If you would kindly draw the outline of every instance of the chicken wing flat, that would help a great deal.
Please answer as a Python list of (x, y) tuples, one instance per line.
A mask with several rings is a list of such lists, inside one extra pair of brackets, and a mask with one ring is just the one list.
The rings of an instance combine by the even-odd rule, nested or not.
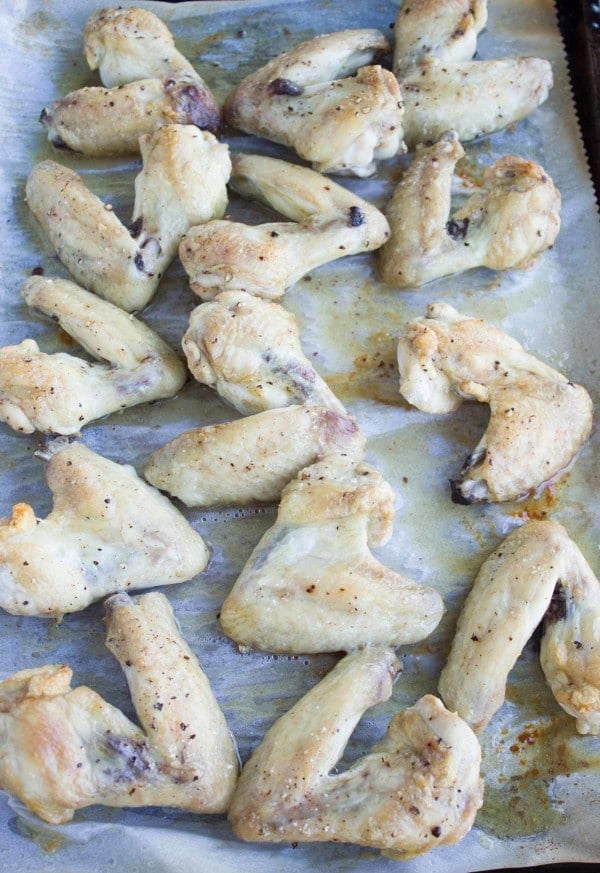
[(482, 567), (463, 607), (447, 663), (440, 677), (439, 689), (443, 700), (477, 731), (481, 731), (504, 702), (507, 677), (528, 639), (543, 619), (545, 624), (540, 657), (543, 669), (557, 702), (576, 719), (579, 733), (600, 734), (600, 651), (597, 628), (600, 621), (600, 585), (580, 551), (562, 526), (552, 521), (529, 521), (509, 535)]
[(552, 246), (560, 228), (560, 195), (546, 171), (539, 165), (515, 156), (505, 156), (486, 169), (480, 186), (461, 208), (451, 213), (451, 191), (456, 163), (465, 155), (456, 133), (449, 133), (433, 146), (417, 150), (414, 160), (395, 189), (386, 211), (391, 230), (390, 238), (380, 253), (381, 276), (386, 283), (397, 288), (415, 287), (443, 276), (481, 266), (497, 270), (522, 269), (531, 266), (543, 251)]
[(383, 214), (371, 204), (316, 172), (287, 162), (263, 156), (238, 154), (231, 157), (233, 168), (230, 186), (244, 197), (257, 200), (275, 209), (296, 223), (274, 222), (252, 226), (232, 221), (212, 221), (200, 227), (192, 227), (183, 239), (179, 251), (181, 260), (189, 276), (192, 290), (205, 301), (225, 290), (238, 290), (272, 299), (280, 298), (289, 287), (314, 268), (344, 256), (377, 249), (389, 237), (389, 227)]
[(454, 412), (466, 398), (490, 404), (490, 419), (485, 434), (465, 462), (458, 478), (452, 481), (452, 500), (467, 504), (479, 501), (503, 501), (517, 499), (540, 488), (564, 472), (590, 434), (592, 423), (592, 401), (585, 390), (525, 351), (522, 346), (502, 331), (480, 320), (463, 316), (449, 305), (440, 303), (428, 306), (426, 316), (409, 323), (399, 345), (400, 393), (421, 411), (437, 414)]
[(353, 419), (319, 406), (299, 406), (295, 405), (260, 413), (231, 422), (190, 430), (183, 433), (153, 453), (145, 466), (144, 475), (151, 484), (180, 499), (189, 506), (247, 505), (259, 501), (270, 502), (278, 500), (285, 485), (303, 469), (327, 454), (344, 453), (357, 463), (362, 460), (366, 440)]
[(135, 182), (136, 195), (131, 229), (122, 224), (110, 206), (91, 193), (77, 172), (51, 161), (45, 161), (35, 166), (27, 181), (26, 196), (29, 207), (44, 230), (62, 262), (84, 287), (129, 311), (142, 309), (153, 296), (164, 272), (175, 255), (182, 236), (189, 227), (223, 215), (227, 202), (226, 185), (231, 168), (227, 146), (219, 143), (212, 135), (191, 126), (167, 125), (152, 135), (143, 138), (140, 144), (144, 165)]
[(426, 57), (418, 64), (404, 71), (399, 81), (404, 103), (404, 138), (409, 149), (421, 143), (430, 143), (439, 140), (447, 130), (455, 130), (462, 143), (477, 137), (495, 132), (523, 119), (546, 100), (553, 83), (552, 68), (548, 61), (538, 58), (511, 58), (481, 61), (444, 61), (434, 57)]
[(39, 119), (47, 129), (50, 142), (57, 147), (95, 156), (138, 152), (140, 136), (151, 134), (164, 125), (173, 123), (194, 125), (217, 135), (221, 130), (220, 111), (208, 87), (192, 66), (175, 47), (172, 35), (162, 21), (149, 11), (138, 8), (120, 9), (101, 9), (88, 20), (84, 35), (84, 47), (86, 58), (92, 70), (99, 69), (101, 79), (105, 87), (85, 87), (69, 94), (44, 109)]
[(0, 348), (0, 418), (16, 431), (24, 433), (40, 432), (68, 435), (77, 433), (89, 422), (116, 411), (138, 404), (173, 396), (185, 382), (186, 369), (173, 350), (148, 327), (119, 308), (65, 280), (33, 277), (26, 281), (22, 291), (27, 304), (51, 317), (91, 355), (104, 363), (92, 363), (66, 353), (45, 354), (33, 339), (26, 339), (17, 345)]
[(154, 592), (134, 599), (119, 593), (106, 602), (107, 645), (124, 670), (142, 729), (85, 685), (70, 689), (72, 670), (66, 665), (48, 665), (19, 672), (0, 683), (0, 787), (17, 797), (43, 820), (57, 824), (71, 821), (76, 810), (96, 803), (116, 807), (170, 806), (201, 814), (226, 811), (237, 777), (236, 752), (223, 715), (197, 659), (182, 637), (166, 597)]
[(298, 654), (348, 650), (364, 645), (399, 645), (424, 639), (435, 629), (443, 613), (443, 600), (435, 590), (416, 583), (383, 566), (372, 555), (369, 548), (381, 545), (390, 538), (394, 499), (392, 489), (373, 468), (334, 454), (301, 471), (283, 491), (275, 525), (260, 540), (222, 607), (220, 619), (224, 632), (239, 644), (271, 652)]
[(438, 699), (428, 694), (411, 707), (394, 715), (385, 737), (374, 749), (342, 772), (332, 773), (364, 711), (389, 698), (399, 665), (391, 649), (370, 648), (345, 656), (327, 676), (272, 726), (244, 767), (229, 810), (229, 819), (237, 836), (248, 841), (328, 841), (357, 843), (391, 852), (404, 860), (442, 845), (458, 842), (471, 829), (476, 812), (482, 803), (483, 783), (480, 777), (481, 752), (476, 736), (460, 718), (446, 710)]
[(393, 74), (379, 66), (366, 66), (389, 51), (389, 43), (379, 30), (348, 30), (321, 36), (300, 44), (245, 78), (228, 98), (224, 107), (224, 119), (234, 127), (291, 147), (320, 172), (369, 176), (375, 171), (377, 160), (393, 157), (402, 149), (402, 101), (398, 83)]
[(17, 615), (58, 616), (80, 610), (108, 594), (130, 589), (180, 583), (189, 580), (205, 568), (209, 554), (203, 540), (167, 499), (140, 479), (132, 467), (119, 465), (94, 453), (83, 445), (62, 440), (55, 440), (48, 448), (47, 481), (53, 495), (53, 509), (45, 519), (38, 520), (29, 504), (19, 503), (13, 507), (12, 517), (0, 522), (0, 607)]
[(444, 62), (469, 60), (475, 54), (478, 33), (485, 27), (487, 20), (487, 0), (411, 0), (400, 5), (394, 27), (394, 72), (400, 77), (405, 70), (421, 61), (424, 57), (433, 56)]
[(189, 327), (183, 339), (183, 347), (191, 372), (198, 381), (215, 389), (221, 397), (245, 415), (296, 404), (323, 406), (335, 413), (345, 414), (345, 410), (302, 352), (295, 317), (278, 304), (241, 292), (227, 291), (192, 311)]

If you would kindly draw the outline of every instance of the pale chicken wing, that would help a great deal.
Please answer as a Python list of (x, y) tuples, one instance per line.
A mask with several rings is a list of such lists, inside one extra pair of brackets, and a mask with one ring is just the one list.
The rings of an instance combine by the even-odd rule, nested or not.
[(418, 144), (436, 142), (447, 130), (455, 130), (461, 142), (467, 142), (477, 137), (495, 132), (523, 119), (546, 100), (553, 83), (551, 63), (541, 58), (513, 58), (479, 61), (444, 61), (434, 57), (426, 57), (420, 63), (405, 70), (399, 79), (404, 105), (404, 135), (407, 146), (412, 149)]
[(24, 433), (41, 432), (68, 435), (77, 433), (89, 422), (131, 406), (173, 396), (185, 382), (185, 367), (173, 350), (145, 324), (67, 280), (32, 277), (26, 281), (22, 293), (28, 305), (52, 318), (90, 354), (102, 363), (93, 363), (66, 353), (45, 354), (33, 339), (26, 339), (17, 345), (0, 348), (0, 418), (15, 430)]
[(111, 207), (91, 192), (77, 173), (52, 161), (45, 161), (35, 166), (27, 179), (26, 196), (29, 207), (41, 225), (62, 262), (84, 287), (129, 311), (142, 309), (153, 296), (164, 272), (175, 255), (182, 236), (189, 227), (223, 215), (227, 202), (226, 185), (231, 168), (227, 146), (219, 143), (212, 135), (191, 126), (167, 125), (151, 136), (143, 137), (140, 143), (144, 165), (135, 182), (135, 201), (131, 228), (127, 228), (115, 215)]
[(401, 395), (419, 409), (436, 415), (457, 410), (465, 398), (490, 404), (490, 419), (485, 434), (465, 462), (458, 478), (452, 481), (452, 500), (467, 504), (479, 501), (503, 501), (517, 499), (535, 491), (564, 472), (590, 434), (592, 423), (592, 402), (586, 390), (526, 352), (520, 344), (503, 332), (481, 320), (464, 316), (447, 304), (428, 305), (426, 316), (409, 323), (398, 347)]
[(236, 836), (253, 841), (323, 841), (346, 842), (375, 847), (404, 860), (439, 846), (456, 843), (467, 834), (482, 803), (483, 783), (480, 777), (481, 751), (476, 736), (462, 720), (446, 710), (438, 699), (427, 694), (412, 707), (398, 713), (391, 719), (385, 738), (343, 772), (333, 772), (356, 725), (366, 710), (389, 698), (399, 665), (392, 650), (383, 648), (367, 648), (344, 657), (328, 675), (272, 726), (243, 768), (229, 811), (229, 818)]
[(389, 227), (383, 214), (368, 202), (312, 170), (265, 156), (236, 154), (232, 156), (231, 188), (248, 199), (255, 199), (278, 211), (294, 222), (274, 222), (252, 226), (232, 221), (212, 221), (200, 227), (192, 227), (183, 239), (179, 250), (181, 261), (189, 276), (192, 290), (205, 301), (225, 290), (238, 290), (273, 299), (281, 297), (289, 287), (314, 268), (344, 256), (377, 249), (389, 237)]
[(167, 498), (141, 480), (132, 467), (120, 465), (98, 455), (81, 444), (59, 439), (48, 446), (46, 475), (53, 497), (53, 509), (45, 519), (37, 520), (31, 506), (20, 502), (13, 507), (12, 517), (0, 522), (0, 607), (13, 614), (51, 617), (80, 610), (108, 594), (136, 588), (175, 584), (189, 580), (205, 568), (210, 554), (202, 539)]
[(218, 813), (226, 811), (237, 779), (237, 755), (224, 716), (196, 657), (181, 636), (171, 608), (163, 595), (155, 593), (131, 599), (125, 594), (114, 595), (106, 604), (107, 645), (125, 672), (141, 728), (87, 686), (70, 687), (72, 671), (67, 665), (50, 665), (21, 671), (0, 683), (0, 788), (13, 794), (42, 819), (58, 825), (72, 820), (75, 810), (94, 804), (121, 807), (168, 806), (199, 813)]
[(460, 209), (451, 212), (451, 191), (456, 163), (465, 155), (455, 133), (450, 133), (432, 147), (419, 149), (401, 181), (395, 189), (386, 211), (391, 231), (390, 238), (380, 253), (381, 276), (386, 283), (397, 288), (416, 287), (439, 277), (481, 266), (496, 270), (523, 269), (531, 266), (543, 251), (552, 246), (559, 231), (561, 198), (550, 177), (540, 165), (514, 156), (505, 156), (486, 169), (480, 186)]
[(44, 109), (39, 119), (47, 129), (50, 142), (57, 147), (95, 156), (138, 152), (140, 137), (152, 133), (165, 124), (190, 124), (218, 135), (221, 129), (220, 110), (208, 87), (192, 66), (175, 47), (173, 38), (166, 25), (150, 11), (134, 7), (98, 10), (87, 22), (84, 34), (84, 47), (86, 58), (92, 70), (99, 69), (101, 79), (105, 87), (85, 87), (69, 94)]
[(189, 327), (183, 339), (183, 347), (191, 372), (198, 381), (213, 388), (228, 402), (244, 415), (296, 404), (324, 406), (335, 413), (345, 414), (345, 410), (302, 352), (295, 317), (278, 304), (241, 292), (222, 292), (214, 300), (199, 306), (192, 312)]
[(258, 543), (222, 607), (220, 620), (225, 633), (241, 645), (268, 651), (295, 654), (348, 650), (364, 645), (399, 645), (424, 639), (435, 629), (443, 613), (443, 599), (431, 588), (419, 585), (382, 565), (369, 551), (390, 538), (393, 513), (393, 491), (376, 470), (339, 454), (330, 456), (303, 470), (283, 491), (276, 522)]
[(379, 66), (366, 66), (389, 50), (389, 43), (380, 31), (368, 30), (348, 30), (321, 36), (300, 44), (245, 78), (228, 98), (224, 107), (224, 116), (228, 123), (247, 132), (289, 146), (321, 172), (368, 176), (374, 172), (378, 160), (392, 157), (402, 150), (402, 100), (398, 83), (393, 74)]
[(303, 468), (330, 453), (344, 453), (358, 464), (364, 455), (365, 438), (352, 418), (318, 406), (299, 406), (295, 405), (260, 413), (234, 421), (186, 431), (153, 453), (146, 464), (143, 474), (151, 484), (180, 499), (189, 506), (247, 505), (258, 501), (272, 502), (279, 498), (284, 487)]

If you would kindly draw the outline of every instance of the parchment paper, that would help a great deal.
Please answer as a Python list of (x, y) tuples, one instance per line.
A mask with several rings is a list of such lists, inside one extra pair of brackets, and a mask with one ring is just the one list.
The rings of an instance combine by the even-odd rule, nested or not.
[[(545, 361), (586, 386), (596, 400), (600, 258), (597, 214), (572, 104), (561, 42), (550, 0), (492, 0), (488, 29), (479, 39), (479, 56), (539, 55), (552, 61), (556, 84), (548, 102), (517, 127), (469, 146), (460, 172), (467, 182), (498, 156), (512, 152), (542, 162), (563, 194), (562, 231), (555, 246), (529, 271), (498, 275), (483, 269), (436, 282), (416, 292), (395, 292), (377, 283), (371, 255), (355, 256), (319, 269), (290, 290), (283, 301), (299, 318), (305, 350), (368, 434), (368, 457), (396, 488), (397, 508), (394, 537), (377, 556), (391, 567), (437, 587), (446, 599), (448, 613), (431, 639), (401, 652), (404, 668), (390, 702), (368, 713), (349, 744), (350, 760), (381, 737), (394, 711), (435, 690), (462, 599), (483, 560), (524, 517), (550, 515), (565, 524), (596, 572), (600, 572), (597, 436), (584, 448), (573, 470), (544, 497), (519, 504), (463, 507), (451, 504), (447, 483), (485, 427), (486, 410), (472, 405), (449, 417), (429, 417), (407, 407), (398, 396), (394, 346), (403, 321), (423, 313), (426, 303), (446, 299), (462, 311), (497, 323)], [(555, 703), (543, 679), (533, 644), (529, 645), (511, 676), (506, 703), (482, 737), (487, 798), (472, 833), (461, 843), (403, 864), (382, 858), (375, 852), (345, 845), (263, 846), (236, 842), (222, 817), (198, 817), (167, 810), (120, 811), (94, 807), (77, 813), (72, 824), (56, 829), (42, 824), (15, 802), (0, 798), (0, 857), (5, 871), (215, 871), (373, 871), (466, 871), (558, 861), (600, 860), (600, 739), (577, 737), (573, 721)], [(44, 350), (80, 351), (53, 325), (29, 312), (19, 297), (20, 284), (36, 265), (48, 275), (67, 275), (23, 203), (25, 179), (34, 162), (50, 156), (75, 168), (126, 222), (131, 216), (136, 159), (94, 160), (52, 151), (37, 120), (41, 107), (72, 89), (98, 81), (87, 69), (81, 50), (83, 23), (100, 2), (92, 0), (9, 0), (0, 10), (0, 192), (2, 205), (0, 344), (33, 336)], [(217, 618), (218, 609), (258, 538), (274, 520), (274, 507), (219, 512), (183, 511), (211, 545), (212, 561), (200, 579), (166, 589), (187, 639), (201, 659), (245, 759), (267, 728), (331, 667), (336, 657), (276, 657), (258, 653), (242, 654), (223, 636)], [(222, 99), (242, 77), (274, 55), (315, 34), (350, 27), (378, 27), (387, 31), (398, 5), (388, 0), (243, 2), (143, 3), (168, 21), (179, 45)], [(100, 605), (56, 622), (0, 615), (0, 675), (47, 662), (69, 662), (75, 669), (75, 684), (88, 684), (134, 718), (124, 679), (104, 644)], [(151, 451), (187, 428), (237, 417), (212, 391), (190, 381), (176, 399), (128, 410), (84, 429), (85, 444), (111, 458), (141, 467)], [(7, 515), (13, 503), (25, 499), (42, 517), (51, 506), (42, 463), (33, 456), (41, 438), (19, 436), (3, 426), (0, 431), (2, 457), (0, 515)], [(175, 263), (142, 316), (177, 348), (197, 299), (190, 293), (181, 265)], [(342, 182), (379, 205), (386, 201), (402, 160), (384, 162), (375, 179)], [(230, 146), (294, 158), (282, 148), (235, 134)], [(260, 207), (232, 201), (230, 216), (264, 221), (269, 213)]]

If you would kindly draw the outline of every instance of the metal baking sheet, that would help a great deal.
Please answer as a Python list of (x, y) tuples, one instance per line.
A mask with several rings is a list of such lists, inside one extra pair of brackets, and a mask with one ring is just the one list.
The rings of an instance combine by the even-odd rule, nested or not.
[[(528, 349), (585, 386), (597, 401), (600, 228), (572, 101), (563, 50), (551, 0), (493, 0), (487, 31), (479, 38), (479, 56), (539, 55), (552, 61), (556, 84), (548, 102), (520, 125), (469, 146), (460, 175), (475, 180), (483, 167), (502, 154), (516, 153), (542, 162), (563, 194), (562, 230), (555, 246), (530, 271), (500, 275), (482, 269), (439, 281), (416, 292), (395, 292), (378, 283), (371, 255), (355, 256), (315, 270), (288, 292), (283, 303), (298, 316), (306, 352), (368, 434), (368, 457), (391, 482), (398, 498), (394, 537), (377, 556), (393, 568), (439, 588), (448, 608), (440, 628), (425, 643), (399, 651), (405, 668), (388, 703), (368, 713), (351, 740), (348, 753), (352, 759), (382, 735), (393, 712), (435, 689), (462, 598), (482, 561), (522, 518), (550, 515), (565, 524), (596, 571), (600, 571), (598, 435), (594, 435), (570, 473), (540, 499), (511, 505), (462, 507), (451, 504), (446, 483), (485, 427), (485, 409), (468, 405), (451, 417), (429, 417), (405, 406), (398, 395), (394, 345), (404, 321), (422, 313), (427, 303), (445, 299), (466, 313), (490, 319), (525, 344)], [(413, 873), (442, 869), (451, 873), (563, 861), (600, 860), (600, 739), (577, 737), (573, 721), (558, 708), (545, 684), (533, 646), (529, 646), (511, 676), (506, 703), (483, 736), (486, 800), (472, 833), (459, 844), (401, 864), (359, 847), (326, 844), (283, 846), (244, 844), (234, 839), (223, 817), (199, 817), (164, 809), (124, 811), (94, 807), (78, 812), (73, 823), (59, 828), (46, 827), (16, 803), (0, 797), (0, 856), (6, 871), (194, 871), (299, 871), (404, 870)], [(98, 81), (87, 69), (81, 50), (83, 23), (100, 3), (89, 0), (13, 0), (0, 9), (0, 122), (4, 137), (0, 166), (0, 192), (4, 206), (0, 265), (1, 345), (33, 336), (44, 350), (76, 351), (65, 335), (29, 312), (18, 294), (23, 279), (38, 265), (49, 275), (67, 275), (24, 205), (24, 181), (34, 162), (50, 156), (71, 166), (128, 221), (132, 204), (136, 159), (88, 159), (52, 151), (37, 120), (41, 107), (72, 89)], [(187, 640), (200, 657), (245, 759), (269, 726), (332, 666), (335, 656), (287, 657), (239, 652), (221, 633), (216, 614), (254, 544), (275, 516), (274, 506), (217, 512), (183, 510), (212, 546), (209, 570), (190, 583), (166, 589)], [(398, 6), (389, 0), (293, 0), (231, 0), (226, 2), (144, 3), (169, 23), (177, 42), (221, 99), (245, 75), (270, 57), (315, 34), (351, 27), (389, 27)], [(75, 682), (88, 684), (134, 718), (123, 675), (105, 647), (100, 605), (57, 622), (0, 615), (2, 675), (47, 662), (69, 662), (75, 669)], [(150, 452), (184, 429), (237, 417), (212, 392), (190, 380), (177, 398), (125, 411), (84, 429), (84, 442), (107, 457), (141, 467)], [(41, 516), (51, 507), (41, 462), (34, 455), (40, 436), (22, 437), (2, 427), (0, 516), (9, 514), (12, 503), (26, 499)], [(180, 264), (173, 265), (143, 317), (177, 347), (196, 299), (190, 292)], [(381, 206), (387, 200), (402, 160), (385, 161), (374, 179), (341, 182)], [(232, 149), (261, 151), (294, 159), (286, 150), (239, 134), (228, 137)], [(267, 210), (231, 199), (230, 216), (263, 221)]]

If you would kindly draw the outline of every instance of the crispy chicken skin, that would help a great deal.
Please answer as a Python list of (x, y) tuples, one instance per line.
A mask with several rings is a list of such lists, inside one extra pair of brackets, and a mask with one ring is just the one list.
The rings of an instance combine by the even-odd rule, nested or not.
[(56, 824), (70, 822), (76, 810), (94, 804), (119, 807), (170, 806), (201, 814), (226, 811), (237, 777), (236, 753), (226, 722), (199, 662), (181, 636), (167, 598), (156, 592), (132, 599), (122, 592), (106, 601), (107, 646), (123, 668), (142, 729), (85, 685), (70, 689), (72, 670), (66, 665), (48, 665), (18, 672), (0, 683), (0, 788), (15, 795), (43, 820)]
[(231, 170), (228, 148), (209, 134), (190, 126), (168, 125), (141, 141), (143, 167), (135, 182), (135, 199), (132, 224), (129, 229), (117, 218), (111, 207), (90, 191), (78, 173), (53, 161), (44, 161), (33, 168), (27, 181), (26, 196), (29, 207), (41, 225), (64, 265), (83, 286), (129, 312), (140, 309), (152, 298), (165, 271), (175, 256), (182, 236), (189, 227), (223, 215), (227, 202), (226, 184)]
[(405, 108), (403, 122), (406, 145), (411, 149), (420, 143), (430, 143), (439, 140), (447, 130), (456, 130), (461, 143), (500, 130), (523, 119), (546, 100), (553, 83), (551, 64), (543, 59), (530, 57), (480, 61), (444, 61), (434, 57), (426, 57), (418, 64), (407, 69), (399, 79)]
[(123, 9), (102, 9), (92, 15), (85, 28), (84, 47), (86, 58), (92, 70), (98, 69), (104, 87), (85, 87), (69, 94), (44, 109), (39, 119), (47, 129), (50, 142), (57, 147), (95, 156), (138, 152), (140, 136), (151, 134), (164, 125), (173, 123), (195, 125), (216, 135), (220, 133), (221, 125), (219, 108), (207, 85), (176, 48), (168, 28), (151, 12), (137, 8)]
[(163, 274), (175, 255), (182, 236), (189, 227), (223, 215), (227, 202), (226, 184), (231, 170), (228, 148), (209, 134), (190, 126), (167, 125), (151, 136), (143, 137), (140, 144), (144, 166), (135, 181), (135, 199), (131, 229), (122, 224), (110, 206), (91, 193), (80, 176), (72, 170), (51, 161), (45, 161), (35, 166), (27, 180), (26, 197), (29, 207), (43, 228), (59, 257), (78, 282), (90, 290), (129, 311), (140, 310), (152, 298)]
[(24, 282), (23, 295), (28, 305), (52, 318), (90, 354), (101, 363), (92, 363), (67, 353), (45, 354), (33, 339), (26, 339), (17, 345), (0, 348), (0, 418), (16, 431), (24, 433), (41, 432), (67, 435), (77, 433), (88, 423), (110, 413), (138, 404), (173, 396), (185, 382), (185, 367), (173, 350), (148, 327), (112, 304), (102, 300), (67, 280), (33, 277)]
[(318, 37), (300, 44), (245, 78), (228, 98), (224, 107), (224, 119), (234, 127), (291, 147), (320, 172), (369, 176), (375, 171), (377, 160), (394, 157), (402, 148), (402, 100), (398, 83), (393, 74), (379, 66), (367, 66), (389, 51), (389, 43), (380, 31), (366, 29), (342, 31)]
[(600, 648), (597, 628), (600, 621), (600, 585), (578, 548), (561, 525), (552, 521), (529, 521), (506, 538), (482, 567), (463, 607), (447, 663), (440, 677), (439, 690), (443, 700), (477, 731), (483, 730), (504, 700), (507, 677), (525, 644), (537, 626), (545, 617), (545, 627), (540, 656), (544, 672), (558, 703), (577, 720), (577, 730), (581, 733), (600, 734)]
[(478, 33), (485, 27), (487, 20), (487, 0), (411, 0), (400, 5), (394, 27), (394, 71), (399, 77), (407, 69), (428, 56), (434, 56), (445, 62), (469, 60), (475, 54)]
[(286, 484), (304, 468), (329, 453), (344, 453), (358, 464), (364, 455), (365, 438), (353, 419), (319, 406), (301, 406), (295, 405), (260, 413), (234, 421), (186, 431), (153, 453), (145, 466), (144, 475), (151, 484), (180, 499), (189, 506), (247, 505), (258, 501), (269, 502), (277, 500)]
[(522, 346), (502, 331), (480, 320), (462, 315), (446, 303), (428, 305), (426, 316), (409, 323), (398, 347), (401, 394), (418, 409), (433, 414), (449, 413), (458, 409), (465, 398), (490, 404), (490, 421), (478, 445), (466, 460), (458, 478), (451, 482), (453, 501), (460, 503), (513, 500), (531, 493), (562, 473), (573, 459), (590, 434), (592, 422), (592, 402), (586, 391), (524, 350)]
[(38, 520), (29, 504), (19, 503), (13, 507), (12, 517), (0, 521), (0, 606), (14, 615), (58, 616), (80, 610), (106, 595), (123, 590), (180, 583), (189, 580), (204, 569), (208, 561), (208, 551), (202, 539), (168, 500), (140, 479), (132, 467), (119, 465), (94, 453), (83, 445), (59, 439), (48, 446), (47, 481), (53, 495), (53, 509), (45, 519)]
[(345, 410), (302, 352), (295, 317), (278, 304), (241, 292), (227, 291), (192, 311), (189, 326), (182, 343), (189, 367), (196, 380), (215, 389), (221, 397), (245, 415), (296, 404), (323, 406), (335, 413), (345, 414)]
[(330, 455), (302, 471), (283, 491), (276, 522), (260, 540), (222, 607), (220, 620), (225, 633), (241, 645), (272, 652), (295, 654), (348, 650), (364, 645), (399, 645), (424, 639), (435, 629), (443, 613), (443, 600), (435, 590), (416, 583), (383, 566), (371, 553), (369, 548), (384, 544), (390, 538), (393, 512), (393, 491), (376, 470), (340, 455)]
[(273, 222), (252, 226), (232, 221), (212, 221), (200, 227), (192, 227), (183, 239), (179, 251), (181, 260), (189, 276), (192, 290), (205, 301), (225, 290), (238, 290), (276, 300), (293, 284), (315, 267), (344, 256), (377, 249), (389, 237), (389, 226), (382, 213), (366, 201), (312, 170), (265, 156), (237, 154), (232, 156), (233, 169), (229, 186), (244, 197), (257, 200), (275, 209), (294, 222)]
[(451, 213), (451, 191), (456, 163), (465, 155), (455, 133), (449, 133), (433, 146), (417, 150), (412, 163), (395, 189), (386, 211), (392, 234), (380, 253), (381, 278), (389, 285), (400, 288), (419, 286), (436, 278), (480, 266), (496, 270), (521, 269), (531, 266), (543, 251), (552, 246), (559, 231), (561, 198), (551, 179), (541, 166), (515, 156), (504, 156), (486, 169), (481, 184), (461, 208)]
[(470, 829), (483, 796), (483, 783), (480, 777), (481, 752), (476, 736), (462, 720), (446, 710), (438, 699), (427, 694), (412, 707), (397, 713), (391, 720), (385, 738), (368, 753), (342, 772), (332, 773), (364, 711), (389, 698), (399, 665), (391, 649), (367, 648), (344, 657), (320, 683), (308, 692), (291, 710), (276, 721), (244, 767), (229, 810), (229, 818), (236, 836), (250, 841), (326, 841), (355, 843), (393, 852), (393, 856), (404, 860), (442, 845), (458, 842)]

